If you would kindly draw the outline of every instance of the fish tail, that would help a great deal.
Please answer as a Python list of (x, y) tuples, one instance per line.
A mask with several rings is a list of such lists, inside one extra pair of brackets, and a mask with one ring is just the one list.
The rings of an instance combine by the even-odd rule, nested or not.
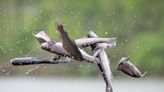
[(146, 71), (140, 76), (142, 77), (146, 75), (147, 73), (147, 71)]
[(113, 90), (111, 86), (109, 87), (110, 86), (106, 86), (106, 92), (113, 92)]

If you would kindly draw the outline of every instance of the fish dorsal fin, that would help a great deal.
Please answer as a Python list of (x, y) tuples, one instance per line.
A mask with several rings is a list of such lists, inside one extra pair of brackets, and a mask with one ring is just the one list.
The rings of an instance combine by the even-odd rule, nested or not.
[(129, 61), (130, 57), (129, 55), (128, 57), (126, 57), (125, 61)]

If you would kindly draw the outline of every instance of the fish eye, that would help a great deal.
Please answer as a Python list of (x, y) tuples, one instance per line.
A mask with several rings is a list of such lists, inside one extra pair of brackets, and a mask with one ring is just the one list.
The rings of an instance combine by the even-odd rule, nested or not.
[(124, 64), (122, 63), (121, 61), (120, 65)]

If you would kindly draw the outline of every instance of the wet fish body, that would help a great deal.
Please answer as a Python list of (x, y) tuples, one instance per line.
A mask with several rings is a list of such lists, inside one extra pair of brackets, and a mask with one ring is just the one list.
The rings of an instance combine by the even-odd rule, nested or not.
[(62, 41), (63, 47), (67, 52), (70, 57), (76, 60), (80, 61), (84, 60), (82, 55), (74, 41), (70, 39), (66, 31), (64, 30), (63, 25), (60, 25), (62, 24), (57, 22), (56, 24), (57, 26), (57, 30), (59, 31)]
[[(110, 62), (106, 53), (104, 50), (106, 48), (106, 44), (105, 47), (102, 48), (104, 49), (100, 48), (100, 45), (103, 46), (101, 45), (105, 46), (103, 45), (107, 43), (98, 43), (96, 44), (91, 45), (92, 49), (94, 53), (94, 56), (98, 55), (99, 60), (100, 59), (99, 63), (97, 63), (98, 66), (103, 76), (104, 80), (106, 84), (106, 92), (113, 92), (112, 83), (113, 76), (109, 65)], [(97, 36), (94, 32), (90, 31), (88, 34), (88, 37), (97, 37)], [(100, 54), (97, 54), (98, 53)]]
[(126, 74), (133, 77), (138, 77), (139, 78), (144, 76), (147, 72), (146, 71), (143, 75), (139, 70), (139, 69), (132, 64), (129, 60), (129, 57), (125, 57), (121, 58), (121, 59), (118, 64), (118, 68), (116, 68), (120, 71), (121, 71)]
[(104, 78), (104, 82), (105, 81), (107, 85), (106, 86), (106, 92), (113, 92), (112, 86), (112, 82), (113, 76), (110, 68), (109, 63), (110, 62), (105, 51), (104, 50), (100, 52), (98, 56), (100, 59), (100, 66), (101, 66)]

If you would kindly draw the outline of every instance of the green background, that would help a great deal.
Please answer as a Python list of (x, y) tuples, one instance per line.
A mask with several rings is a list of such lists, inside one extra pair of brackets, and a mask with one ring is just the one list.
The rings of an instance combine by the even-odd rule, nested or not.
[[(21, 75), (32, 69), (36, 67), (35, 65), (31, 66), (15, 67), (11, 65), (7, 65), (12, 58), (29, 56), (33, 56), (48, 57), (52, 59), (53, 55), (44, 51), (39, 48), (39, 43), (36, 40), (32, 35), (33, 34), (40, 31), (46, 31), (51, 38), (60, 41), (60, 38), (54, 26), (54, 21), (57, 19), (61, 19), (64, 24), (66, 30), (71, 38), (74, 39), (86, 36), (87, 32), (93, 31), (100, 37), (116, 37), (118, 41), (116, 48), (111, 48), (105, 49), (111, 61), (112, 70), (115, 76), (122, 75), (116, 69), (116, 65), (120, 58), (124, 56), (130, 56), (130, 61), (134, 64), (143, 72), (148, 71), (147, 77), (151, 77), (156, 76), (160, 77), (164, 76), (164, 40), (164, 0), (0, 0), (0, 64), (1, 68), (0, 72), (0, 76), (8, 76)], [(96, 65), (91, 64), (87, 63), (82, 63), (78, 61), (74, 61), (68, 64), (48, 65), (43, 65), (31, 72), (27, 75), (50, 76), (94, 76), (101, 75)], [(87, 49), (88, 53), (91, 49)], [(38, 47), (37, 49), (34, 48)]]

